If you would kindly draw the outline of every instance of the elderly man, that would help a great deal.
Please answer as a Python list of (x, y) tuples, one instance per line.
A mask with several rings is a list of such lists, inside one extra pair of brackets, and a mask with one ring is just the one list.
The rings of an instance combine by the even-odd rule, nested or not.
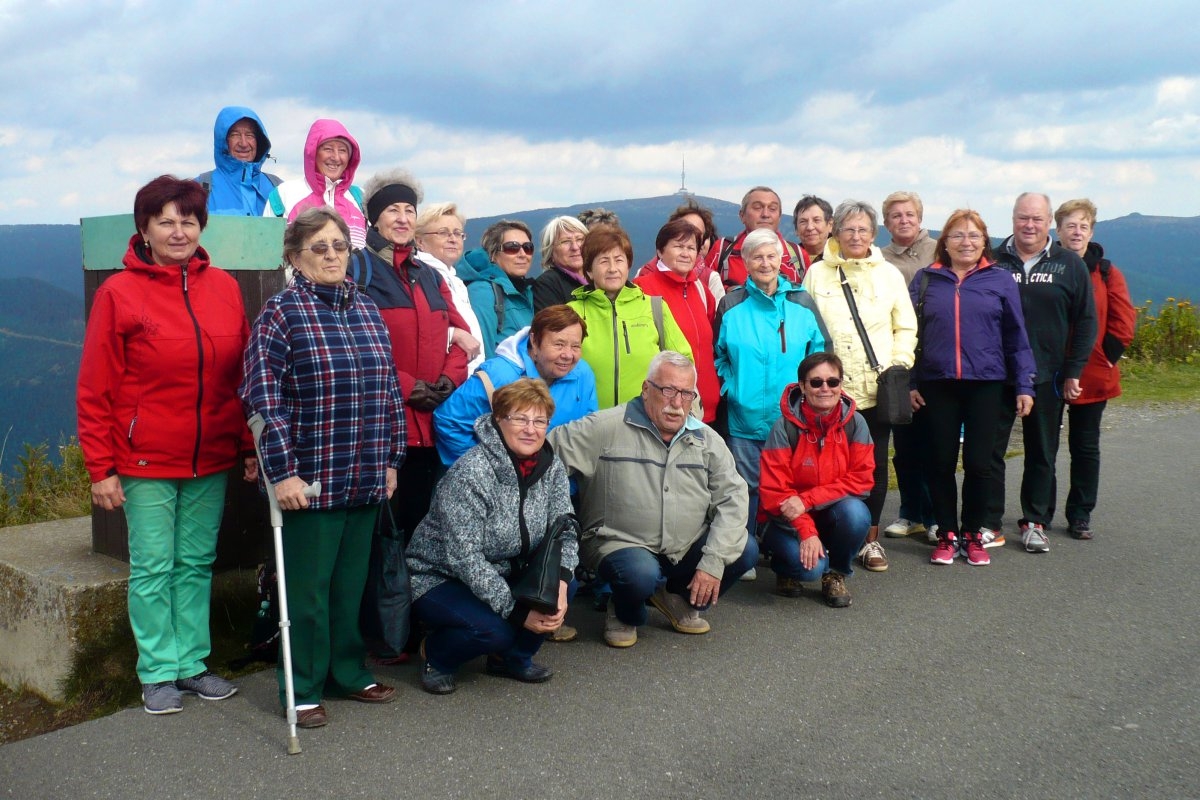
[[(1044, 528), (1053, 520), (1057, 492), (1055, 470), (1064, 400), (1073, 400), (1081, 394), (1080, 377), (1098, 335), (1090, 275), (1081, 257), (1050, 239), (1051, 203), (1047, 195), (1027, 192), (1018, 197), (1013, 210), (1013, 233), (997, 250), (997, 267), (1010, 270), (1019, 286), (1028, 337), (1035, 356), (1037, 371), (1033, 411), (1023, 419), (1024, 465), (1020, 494), (1022, 516), (1019, 523), (1024, 549), (1033, 554), (1050, 550)], [(1015, 401), (1005, 401), (993, 452), (992, 486), (982, 534), (986, 544), (1003, 541), (999, 532), (1004, 503), (1005, 455), (1016, 409)]]
[[(925, 440), (924, 408), (916, 412), (910, 425), (897, 426), (892, 429), (894, 453), (893, 459), (900, 499), (899, 518), (885, 528), (885, 536), (900, 537), (925, 532), (931, 544), (937, 542), (936, 526), (933, 522), (932, 503), (922, 467), (920, 450)], [(883, 222), (891, 237), (891, 243), (882, 249), (885, 258), (902, 272), (908, 284), (918, 270), (933, 263), (937, 243), (922, 226), (923, 204), (916, 192), (897, 191), (888, 195), (882, 203)]]
[(195, 179), (208, 191), (207, 207), (210, 214), (241, 216), (261, 216), (272, 191), (282, 180), (276, 176), (262, 171), (263, 166), (270, 153), (271, 145), (263, 124), (255, 112), (247, 107), (229, 106), (219, 112), (214, 125), (214, 155), (215, 169), (201, 174)]
[(705, 266), (719, 275), (727, 289), (744, 285), (748, 277), (741, 253), (741, 246), (746, 236), (753, 230), (763, 228), (776, 232), (784, 252), (780, 272), (793, 284), (799, 284), (810, 261), (795, 245), (787, 241), (778, 232), (782, 206), (779, 195), (767, 186), (756, 186), (747, 192), (741, 202), (739, 217), (744, 226), (744, 231), (734, 238), (723, 237), (717, 240), (709, 251)]
[(711, 606), (758, 561), (758, 546), (746, 532), (747, 484), (739, 477), (730, 450), (713, 430), (688, 414), (696, 395), (696, 371), (690, 359), (674, 351), (662, 351), (652, 360), (639, 398), (554, 429), (547, 437), (579, 487), (579, 515), (582, 527), (581, 562), (611, 586), (612, 595), (605, 627), (605, 642), (614, 647), (630, 647), (637, 642), (637, 627), (647, 622), (647, 599), (667, 617), (676, 632), (705, 634), (711, 626), (699, 614)]

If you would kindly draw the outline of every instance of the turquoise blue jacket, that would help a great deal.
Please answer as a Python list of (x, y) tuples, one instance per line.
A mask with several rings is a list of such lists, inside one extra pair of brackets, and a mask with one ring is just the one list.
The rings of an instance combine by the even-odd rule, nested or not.
[[(531, 324), (534, 313), (532, 290), (531, 286), (521, 291), (517, 290), (507, 274), (497, 265), (491, 261), (483, 249), (477, 248), (466, 252), (455, 267), (456, 274), (466, 283), (472, 309), (476, 314), (484, 340), (483, 345), (485, 357), (490, 358), (496, 354), (496, 349), (500, 342)], [(498, 304), (503, 310), (498, 314)]]
[(720, 302), (714, 322), (715, 362), (728, 410), (729, 434), (735, 437), (759, 441), (766, 440), (774, 423), (780, 416), (780, 399), (785, 388), (797, 380), (797, 367), (808, 354), (826, 349), (828, 335), (810, 293), (779, 276), (777, 293), (769, 297), (750, 280), (729, 292)]
[[(491, 404), (479, 372), (487, 373), (494, 391), (523, 377), (541, 379), (528, 350), (529, 329), (525, 328), (499, 344), (496, 356), (486, 361), (445, 401), (434, 412), (435, 441), (441, 460), (448, 468), (469, 449), (479, 443), (474, 430), (477, 417), (491, 412)], [(550, 428), (578, 419), (596, 411), (598, 407), (595, 378), (590, 366), (582, 358), (569, 373), (548, 386), (556, 410), (550, 420)]]

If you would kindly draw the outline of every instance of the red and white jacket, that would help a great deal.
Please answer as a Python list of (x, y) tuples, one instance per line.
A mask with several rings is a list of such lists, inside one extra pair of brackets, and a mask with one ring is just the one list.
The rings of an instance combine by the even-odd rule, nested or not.
[(816, 416), (804, 402), (800, 384), (792, 383), (784, 391), (780, 400), (782, 417), (774, 423), (761, 455), (759, 489), (760, 507), (769, 516), (784, 521), (780, 511), (781, 504), (793, 495), (799, 497), (807, 510), (790, 523), (801, 540), (817, 536), (817, 529), (810, 512), (827, 507), (846, 497), (866, 498), (874, 484), (874, 448), (867, 424), (850, 397), (843, 393), (840, 406), (824, 417)]
[(142, 478), (175, 479), (205, 476), (231, 468), (243, 453), (252, 452), (253, 445), (236, 391), (242, 374), (242, 355), (249, 331), (240, 290), (232, 276), (210, 265), (207, 253), (200, 247), (186, 265), (161, 266), (151, 262), (140, 235), (132, 236), (124, 261), (124, 271), (108, 278), (96, 292), (88, 321), (77, 387), (78, 436), (92, 483), (117, 474)]

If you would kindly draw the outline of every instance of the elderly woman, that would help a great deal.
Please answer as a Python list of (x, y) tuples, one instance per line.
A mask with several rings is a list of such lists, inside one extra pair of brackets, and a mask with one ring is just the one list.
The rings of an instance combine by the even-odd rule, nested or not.
[(643, 380), (652, 359), (661, 351), (676, 351), (693, 358), (691, 346), (663, 299), (649, 297), (639, 288), (627, 281), (632, 260), (632, 246), (626, 233), (618, 227), (600, 225), (589, 230), (584, 242), (583, 255), (588, 284), (574, 292), (574, 299), (568, 304), (586, 323), (591, 335), (583, 342), (582, 357), (595, 373), (600, 409), (616, 406), (641, 395)]
[[(371, 543), (381, 503), (394, 492), (405, 449), (404, 412), (394, 368), (387, 328), (374, 302), (346, 278), (350, 230), (332, 209), (318, 208), (302, 212), (286, 230), (282, 255), (295, 271), (291, 285), (267, 301), (254, 325), (244, 358), (244, 378), (239, 390), (247, 417), (259, 413), (266, 422), (259, 443), (264, 472), (283, 512), (285, 573), (289, 603), (297, 725), (316, 728), (328, 723), (322, 697), (329, 694), (371, 704), (394, 700), (394, 688), (377, 683), (364, 665), (366, 649), (359, 627), (359, 610), (366, 582)], [(314, 480), (322, 483), (321, 495), (310, 500), (302, 493)], [(285, 701), (282, 666), (277, 671), (281, 704)]]
[[(925, 407), (922, 447), (939, 540), (930, 559), (932, 564), (951, 564), (960, 553), (971, 566), (991, 563), (981, 533), (988, 497), (992, 447), (1006, 382), (1016, 387), (1016, 413), (1023, 418), (1032, 407), (1036, 368), (1025, 330), (1018, 288), (1007, 271), (995, 268), (986, 226), (976, 211), (958, 210), (949, 217), (936, 244), (934, 264), (917, 271), (909, 291), (920, 316), (919, 356), (914, 371), (915, 388), (911, 393), (914, 411)], [(963, 476), (962, 487), (962, 515), (959, 519), (956, 473), (961, 438)]]
[(270, 153), (271, 142), (259, 117), (250, 108), (231, 106), (222, 109), (218, 114), (214, 126), (214, 155), (215, 169), (200, 175), (196, 179), (208, 193), (207, 206), (209, 212), (216, 215), (261, 216), (274, 187), (282, 181), (277, 177), (261, 170)]
[(154, 715), (182, 711), (181, 692), (195, 693), (206, 699), (223, 699), (238, 691), (231, 683), (207, 671), (205, 660), (210, 654), (209, 618), (211, 577), (229, 470), (245, 456), (245, 475), (252, 480), (256, 462), (236, 393), (248, 328), (238, 284), (211, 264), (199, 241), (208, 217), (205, 192), (198, 183), (163, 175), (138, 190), (134, 204), (135, 233), (129, 241), (122, 272), (108, 279), (97, 291), (87, 325), (77, 389), (78, 431), (95, 505), (110, 511), (123, 506), (129, 534), (128, 613), (138, 652), (137, 668), (145, 710)]
[(484, 231), (480, 248), (467, 252), (455, 268), (467, 284), (471, 305), (480, 324), (486, 358), (491, 358), (500, 342), (530, 324), (534, 313), (532, 286), (534, 281), (527, 277), (534, 252), (531, 229), (523, 222), (504, 219), (493, 224)]
[(533, 285), (534, 308), (536, 312), (550, 306), (564, 304), (572, 300), (572, 292), (587, 282), (583, 272), (582, 245), (588, 229), (577, 218), (569, 216), (558, 216), (548, 222), (541, 234), (542, 272)]
[(719, 385), (713, 359), (713, 321), (718, 303), (699, 276), (702, 267), (698, 261), (698, 250), (701, 234), (689, 221), (678, 219), (663, 225), (656, 237), (656, 263), (651, 271), (645, 271), (633, 282), (647, 294), (663, 298), (691, 347), (697, 369), (703, 421), (710, 424), (715, 420), (719, 394)]
[(863, 501), (873, 486), (874, 450), (868, 426), (852, 398), (844, 393), (842, 361), (833, 353), (819, 352), (806, 357), (798, 366), (799, 383), (788, 385), (782, 396), (782, 415), (774, 424), (762, 454), (760, 488), (762, 504), (770, 519), (764, 537), (777, 577), (777, 593), (786, 597), (800, 597), (804, 582), (820, 580), (822, 594), (829, 607), (848, 607), (852, 600), (844, 579), (853, 573), (853, 560), (866, 538), (871, 514)]
[(867, 502), (871, 512), (871, 529), (860, 557), (868, 571), (884, 571), (889, 567), (885, 551), (877, 539), (879, 522), (888, 487), (887, 467), (890, 426), (877, 406), (877, 374), (871, 367), (862, 338), (858, 332), (842, 285), (848, 286), (881, 370), (894, 365), (912, 367), (916, 340), (916, 316), (901, 272), (884, 258), (879, 248), (873, 244), (877, 229), (876, 211), (866, 202), (846, 200), (833, 213), (833, 237), (826, 244), (822, 261), (812, 264), (802, 285), (813, 295), (831, 337), (832, 349), (841, 359), (848, 373), (845, 388), (868, 424), (875, 447), (875, 483)]
[(1097, 501), (1100, 466), (1100, 423), (1107, 400), (1121, 394), (1119, 359), (1134, 337), (1136, 315), (1123, 274), (1104, 255), (1102, 246), (1092, 241), (1097, 213), (1095, 205), (1084, 198), (1063, 203), (1055, 213), (1058, 239), (1063, 246), (1075, 252), (1084, 260), (1091, 277), (1098, 332), (1095, 344), (1080, 379), (1081, 394), (1068, 403), (1068, 441), (1071, 459), (1070, 486), (1065, 509), (1070, 534), (1076, 539), (1087, 540), (1094, 538), (1089, 519)]
[(440, 483), (432, 506), (407, 549), (415, 619), (424, 625), (428, 635), (422, 645), (421, 687), (432, 694), (447, 694), (456, 690), (455, 673), (467, 662), (485, 654), (487, 673), (534, 684), (551, 679), (552, 670), (531, 660), (547, 636), (562, 625), (574, 586), (572, 576), (578, 561), (578, 543), (572, 535), (563, 542), (558, 605), (554, 614), (535, 610), (515, 600), (508, 582), (515, 561), (526, 560), (561, 517), (572, 514), (566, 470), (544, 439), (556, 406), (543, 382), (523, 377), (495, 392), (491, 413), (480, 416), (474, 424), (479, 443), (457, 461)]
[(720, 301), (715, 321), (715, 363), (728, 409), (728, 443), (739, 473), (749, 486), (748, 534), (757, 535), (759, 467), (763, 446), (781, 412), (780, 397), (804, 357), (826, 348), (827, 336), (814, 301), (808, 293), (781, 276), (782, 247), (773, 230), (761, 229), (750, 232), (743, 243), (742, 252), (749, 277), (744, 286), (735, 288)]
[(455, 308), (468, 325), (469, 333), (458, 328), (451, 328), (450, 343), (459, 345), (469, 356), (468, 371), (473, 371), (483, 360), (481, 328), (472, 308), (465, 282), (459, 278), (454, 269), (464, 252), (466, 221), (454, 203), (438, 203), (426, 207), (417, 214), (414, 258), (436, 270), (449, 289)]
[(832, 230), (833, 209), (828, 201), (813, 195), (806, 195), (796, 203), (793, 213), (793, 226), (807, 267), (821, 260)]
[(532, 324), (500, 344), (496, 356), (488, 360), (434, 412), (437, 448), (443, 463), (447, 468), (478, 442), (475, 432), (475, 419), (491, 410), (493, 392), (523, 377), (542, 380), (547, 386), (556, 409), (550, 420), (550, 429), (596, 411), (598, 406), (594, 376), (589, 366), (581, 360), (582, 344), (587, 335), (586, 325), (574, 310), (564, 305), (554, 305), (535, 313)]
[(263, 212), (264, 216), (286, 217), (290, 223), (300, 213), (309, 208), (330, 206), (347, 222), (351, 235), (352, 246), (356, 249), (365, 246), (367, 225), (362, 210), (362, 192), (352, 183), (361, 160), (359, 144), (339, 121), (330, 119), (318, 119), (310, 126), (303, 153), (304, 181), (285, 181), (273, 191)]
[(468, 354), (455, 340), (455, 331), (469, 335), (469, 326), (456, 309), (449, 288), (438, 271), (416, 258), (417, 206), (423, 196), (420, 185), (407, 170), (397, 169), (375, 174), (366, 184), (364, 195), (369, 227), (366, 246), (352, 255), (349, 274), (359, 289), (374, 301), (387, 328), (401, 392), (406, 404), (407, 456), (398, 476), (404, 491), (392, 497), (392, 510), (397, 524), (409, 537), (427, 511), (440, 472), (432, 414), (466, 378)]

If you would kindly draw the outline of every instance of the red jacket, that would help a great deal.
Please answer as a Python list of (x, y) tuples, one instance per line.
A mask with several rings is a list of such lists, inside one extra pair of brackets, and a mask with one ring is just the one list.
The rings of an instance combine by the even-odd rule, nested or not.
[(432, 410), (419, 410), (407, 404), (417, 380), (434, 385), (443, 374), (457, 387), (467, 379), (467, 354), (457, 345), (449, 346), (450, 328), (470, 329), (454, 305), (448, 286), (434, 269), (408, 256), (400, 266), (393, 266), (393, 248), (372, 228), (368, 233), (368, 247), (355, 252), (351, 259), (349, 275), (377, 305), (389, 333), (401, 393), (406, 402), (407, 443), (409, 447), (431, 447), (435, 446)]
[(633, 282), (647, 294), (662, 297), (691, 347), (697, 371), (697, 386), (702, 402), (704, 423), (710, 423), (715, 420), (720, 388), (714, 362), (713, 323), (717, 302), (707, 287), (699, 279), (698, 268), (693, 268), (686, 278), (669, 269), (661, 269), (656, 265), (653, 269), (644, 270)]
[(856, 411), (854, 402), (848, 395), (842, 394), (841, 406), (825, 418), (815, 418), (803, 403), (800, 385), (794, 382), (785, 389), (781, 398), (781, 417), (775, 422), (761, 455), (759, 489), (760, 505), (767, 515), (783, 520), (780, 510), (782, 502), (797, 495), (807, 510), (790, 523), (802, 540), (818, 535), (810, 511), (826, 507), (848, 496), (866, 498), (874, 484), (874, 448), (866, 422)]
[(142, 478), (175, 479), (205, 476), (231, 468), (253, 446), (236, 391), (242, 375), (242, 355), (249, 333), (240, 289), (233, 277), (210, 265), (207, 253), (199, 247), (186, 266), (161, 266), (149, 262), (140, 234), (132, 236), (122, 272), (107, 279), (97, 291), (88, 321), (77, 387), (78, 435), (92, 483), (116, 474)]
[[(708, 269), (719, 273), (726, 287), (732, 288), (744, 285), (748, 277), (741, 251), (742, 244), (745, 238), (751, 231), (745, 230), (731, 242), (725, 237), (718, 239), (710, 249), (704, 266)], [(782, 235), (776, 232), (782, 248), (781, 268), (780, 273), (796, 286), (800, 285), (804, 275), (811, 262), (810, 256), (800, 247), (786, 241)], [(722, 255), (726, 256), (726, 266), (721, 264)], [(797, 255), (802, 263), (796, 264)]]
[(1101, 245), (1091, 242), (1083, 258), (1091, 276), (1098, 331), (1095, 343), (1080, 378), (1081, 395), (1071, 403), (1078, 404), (1095, 403), (1121, 395), (1119, 360), (1121, 355), (1133, 340), (1136, 324), (1136, 310), (1131, 301), (1126, 282), (1121, 272), (1103, 257)]

